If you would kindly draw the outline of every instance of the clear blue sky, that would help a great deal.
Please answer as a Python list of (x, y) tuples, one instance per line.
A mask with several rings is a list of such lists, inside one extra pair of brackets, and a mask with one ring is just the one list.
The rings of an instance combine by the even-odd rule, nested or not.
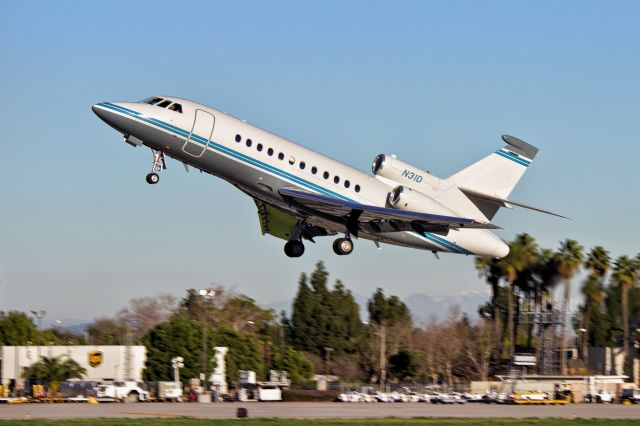
[(263, 303), (292, 298), (300, 271), (310, 271), (317, 260), (324, 259), (333, 278), (341, 278), (355, 293), (370, 294), (379, 286), (402, 297), (415, 293), (436, 295), (488, 288), (476, 275), (472, 258), (446, 254), (438, 261), (429, 253), (385, 246), (379, 251), (368, 241), (358, 241), (353, 255), (339, 258), (332, 253), (329, 238), (309, 245), (303, 259), (286, 259), (280, 240), (260, 234), (253, 201), (219, 179), (191, 172), (172, 161), (160, 184), (150, 188), (143, 179), (150, 166), (150, 151), (122, 144), (120, 136), (94, 116), (89, 107), (98, 101), (138, 100), (162, 93), (189, 98), (225, 111), (366, 171), (377, 153), (389, 153), (444, 177), (500, 147), (499, 135), (508, 132), (542, 149), (512, 198), (565, 213), (576, 220), (567, 221), (523, 210), (502, 211), (494, 221), (507, 229), (500, 235), (508, 240), (519, 232), (530, 232), (543, 246), (556, 247), (559, 240), (573, 237), (586, 246), (602, 244), (615, 255), (640, 252), (638, 222), (640, 169), (640, 2), (541, 1), (537, 2), (313, 1), (154, 2), (2, 1), (0, 6), (0, 90), (3, 108), (0, 117), (0, 309), (45, 309), (50, 318), (87, 318), (115, 312), (130, 298), (166, 292), (182, 295), (187, 287), (202, 288), (213, 282), (235, 287)]

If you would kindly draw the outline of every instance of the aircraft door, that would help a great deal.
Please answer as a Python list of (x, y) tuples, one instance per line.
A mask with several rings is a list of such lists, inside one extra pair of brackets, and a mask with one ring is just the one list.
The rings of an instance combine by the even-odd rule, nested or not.
[(211, 142), (215, 123), (215, 117), (210, 113), (200, 109), (195, 110), (195, 116), (191, 131), (182, 148), (183, 151), (195, 157), (202, 157)]

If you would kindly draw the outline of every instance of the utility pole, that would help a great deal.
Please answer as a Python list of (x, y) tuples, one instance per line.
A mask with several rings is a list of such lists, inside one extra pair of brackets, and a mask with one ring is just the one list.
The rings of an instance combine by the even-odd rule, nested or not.
[(380, 387), (382, 391), (386, 386), (386, 354), (385, 356), (386, 348), (386, 330), (384, 324), (381, 322), (379, 326), (377, 326), (373, 323), (369, 322), (363, 322), (364, 325), (370, 326), (377, 330), (377, 334), (380, 336), (379, 359), (380, 383)]
[(331, 352), (335, 349), (333, 348), (324, 346), (325, 352), (325, 374), (330, 375), (331, 373), (330, 365), (331, 359)]

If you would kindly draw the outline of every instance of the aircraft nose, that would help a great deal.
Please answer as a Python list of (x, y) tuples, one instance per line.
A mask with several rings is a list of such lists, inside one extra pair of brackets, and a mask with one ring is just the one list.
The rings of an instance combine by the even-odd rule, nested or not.
[(101, 104), (103, 103), (99, 103), (98, 104), (94, 104), (91, 108), (94, 113), (101, 119), (105, 122), (106, 117), (106, 113), (105, 109)]
[(130, 124), (130, 119), (122, 114), (118, 108), (117, 104), (110, 102), (103, 102), (92, 105), (91, 109), (103, 122), (124, 134), (131, 133), (127, 130)]

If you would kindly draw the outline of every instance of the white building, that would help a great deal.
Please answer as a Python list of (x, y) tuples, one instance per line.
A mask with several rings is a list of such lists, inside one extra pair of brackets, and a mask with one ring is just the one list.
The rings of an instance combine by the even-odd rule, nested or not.
[(14, 385), (22, 382), (22, 373), (24, 368), (38, 361), (42, 356), (53, 357), (65, 355), (74, 360), (81, 366), (86, 369), (86, 376), (82, 379), (89, 381), (130, 380), (141, 381), (146, 359), (146, 348), (142, 346), (104, 346), (94, 345), (80, 346), (74, 345), (70, 346), (4, 346), (0, 348), (0, 384), (7, 386), (13, 381)]

